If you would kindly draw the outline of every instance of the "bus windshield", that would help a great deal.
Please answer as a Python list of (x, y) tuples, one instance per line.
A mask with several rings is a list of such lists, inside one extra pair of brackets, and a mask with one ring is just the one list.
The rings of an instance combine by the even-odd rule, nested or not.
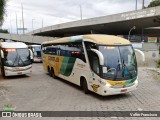
[(26, 66), (31, 64), (33, 62), (31, 62), (29, 50), (26, 48), (19, 48), (17, 49), (4, 49), (4, 65), (7, 66), (13, 67)]
[(137, 77), (137, 66), (136, 57), (132, 47), (130, 46), (101, 46), (101, 45), (98, 47), (100, 52), (102, 53), (104, 57), (104, 61), (103, 72), (103, 78), (105, 79), (120, 80), (124, 80), (132, 79), (136, 77)]

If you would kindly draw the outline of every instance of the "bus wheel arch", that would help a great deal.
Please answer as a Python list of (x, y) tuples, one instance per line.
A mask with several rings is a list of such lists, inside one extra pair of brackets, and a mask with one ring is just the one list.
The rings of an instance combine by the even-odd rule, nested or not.
[(49, 74), (50, 75), (51, 75), (51, 71), (49, 66), (48, 65), (47, 70)]
[(51, 77), (56, 78), (55, 74), (54, 69), (52, 66), (50, 70)]
[(86, 95), (87, 94), (89, 93), (88, 85), (85, 77), (83, 76), (81, 76), (80, 79), (80, 85)]
[(5, 72), (3, 67), (1, 67), (1, 73), (3, 78), (5, 78), (6, 77)]

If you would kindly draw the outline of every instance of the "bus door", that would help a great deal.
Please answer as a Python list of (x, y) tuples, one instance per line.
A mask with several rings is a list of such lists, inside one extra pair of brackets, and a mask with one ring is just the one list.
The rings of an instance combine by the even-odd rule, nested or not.
[(100, 74), (100, 64), (98, 55), (94, 52), (90, 50), (88, 52), (88, 57), (91, 71), (89, 76), (90, 76), (89, 82), (94, 92), (97, 92), (98, 87), (100, 87), (99, 83), (100, 79), (99, 81), (100, 77), (99, 78)]

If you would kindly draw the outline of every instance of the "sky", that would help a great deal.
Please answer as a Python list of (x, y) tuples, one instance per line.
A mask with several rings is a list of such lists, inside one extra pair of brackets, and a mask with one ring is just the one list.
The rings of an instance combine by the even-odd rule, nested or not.
[[(6, 7), (6, 12), (5, 19), (4, 23), (2, 27), (4, 29), (8, 29), (10, 33), (17, 33), (16, 17), (17, 15), (17, 22), (18, 28), (22, 28), (22, 4), (23, 6), (24, 26), (27, 30), (24, 32), (26, 33), (36, 29), (52, 25), (79, 20), (81, 19), (81, 15), (80, 8), (82, 8), (82, 19), (85, 19), (97, 17), (126, 12), (135, 10), (136, 2), (136, 0), (8, 0)], [(137, 0), (138, 2), (138, 9), (142, 9), (142, 0)], [(145, 6), (149, 6), (147, 5), (153, 0), (145, 0)], [(18, 33), (22, 35), (22, 30), (19, 30)]]

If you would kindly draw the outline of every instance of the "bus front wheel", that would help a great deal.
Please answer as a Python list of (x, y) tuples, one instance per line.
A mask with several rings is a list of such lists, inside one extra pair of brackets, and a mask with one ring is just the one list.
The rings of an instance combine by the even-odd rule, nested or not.
[(87, 83), (85, 79), (84, 78), (82, 87), (85, 94), (88, 94), (89, 92)]
[(5, 76), (4, 68), (1, 68), (1, 71), (2, 77), (6, 77)]

